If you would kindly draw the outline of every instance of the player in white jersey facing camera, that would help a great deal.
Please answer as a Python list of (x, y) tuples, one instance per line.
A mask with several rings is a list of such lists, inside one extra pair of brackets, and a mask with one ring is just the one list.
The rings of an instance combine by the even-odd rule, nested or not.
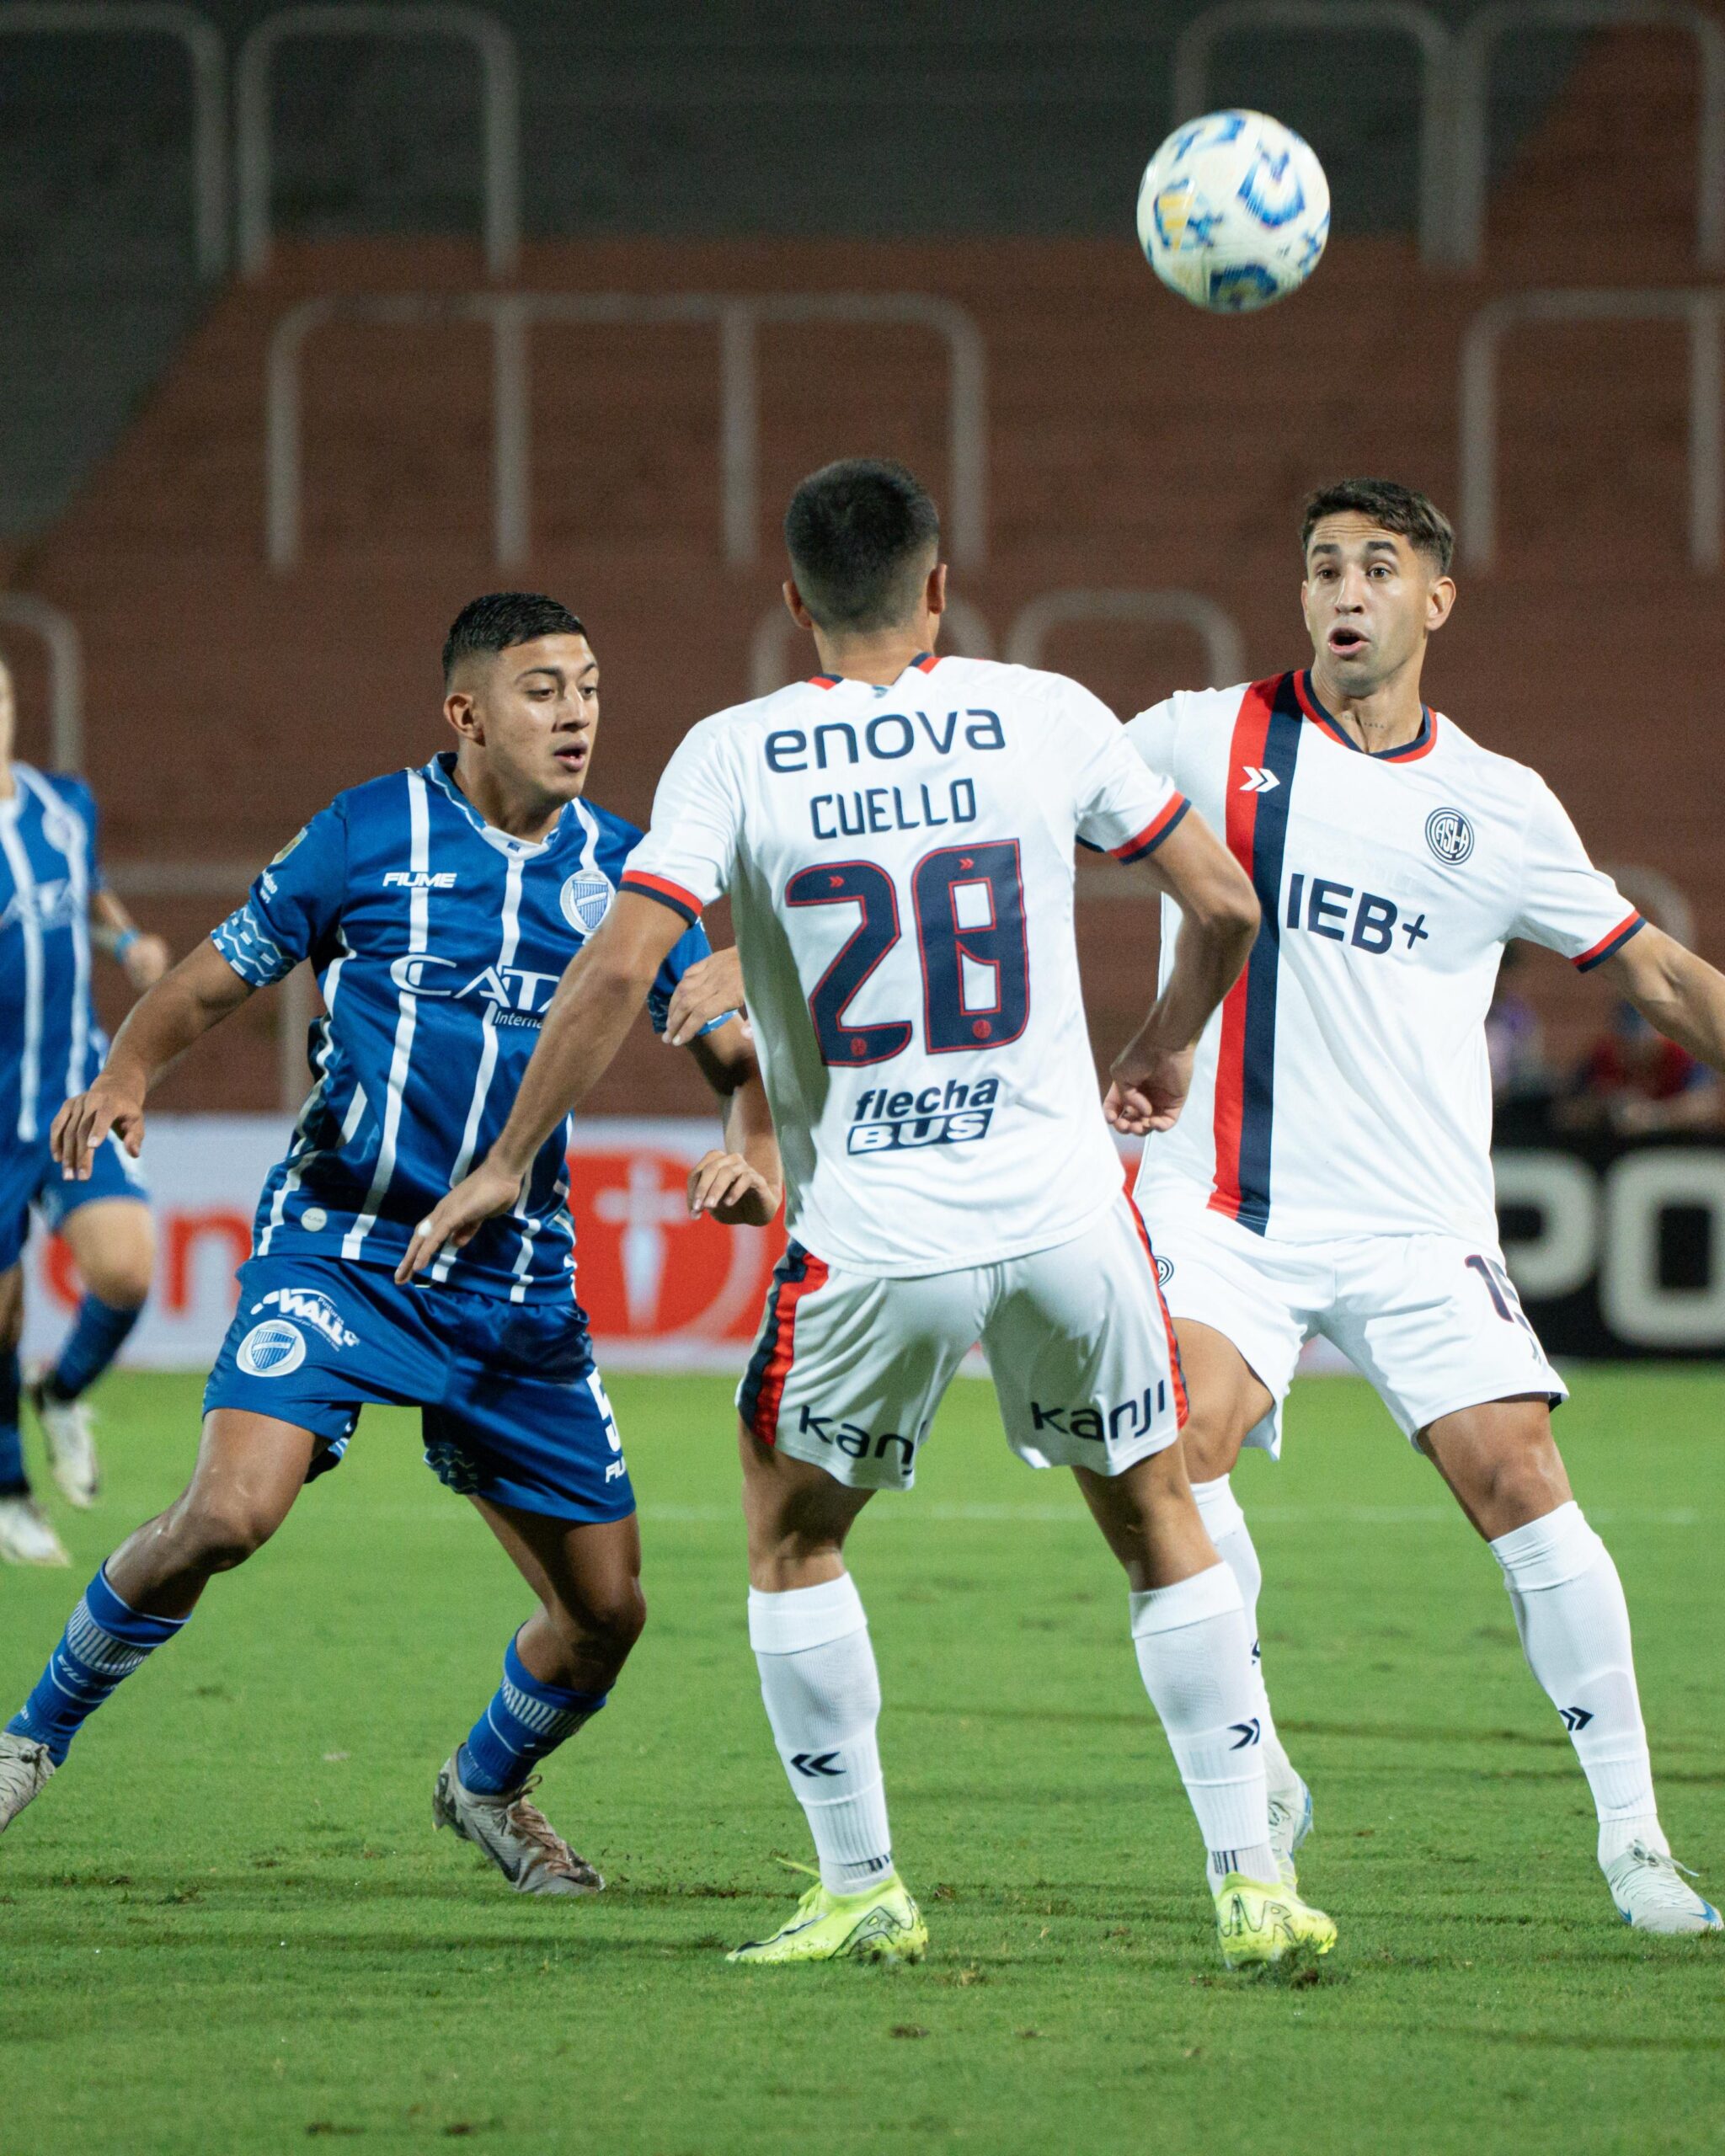
[[(1568, 1729), (1599, 1811), (1599, 1860), (1625, 1920), (1655, 1932), (1718, 1929), (1721, 1919), (1679, 1876), (1657, 1816), (1623, 1591), (1610, 1556), (1574, 1501), (1549, 1421), (1567, 1391), (1522, 1311), (1498, 1245), (1490, 1160), (1491, 1096), (1484, 1022), (1505, 942), (1540, 942), (1605, 979), (1659, 1029), (1716, 1067), (1725, 1065), (1725, 979), (1632, 910), (1588, 856), (1562, 805), (1535, 772), (1474, 740), (1421, 702), (1422, 661), (1455, 600), (1450, 526), (1426, 498), (1391, 483), (1360, 480), (1322, 490), (1305, 511), (1303, 607), (1314, 653), (1311, 668), (1242, 687), (1176, 696), (1135, 718), (1127, 731), (1149, 767), (1171, 775), (1253, 878), (1263, 919), (1250, 960), (1201, 1042), (1185, 1116), (1146, 1145), (1135, 1193), (1160, 1256), (1193, 1404), (1185, 1444), (1199, 1508), (1255, 1622), (1260, 1566), (1228, 1476), (1243, 1444), (1279, 1449), (1282, 1405), (1305, 1339), (1327, 1336), (1372, 1382), (1405, 1434), (1431, 1460), (1501, 1565), (1528, 1662)], [(1311, 1799), (1281, 1746), (1259, 1686), (1274, 1825), (1285, 1878), (1311, 1820)], [(1178, 927), (1178, 899), (1164, 899), (1164, 939)]]
[(1147, 862), (1183, 916), (1161, 997), (1114, 1068), (1114, 1116), (1140, 1132), (1178, 1115), (1194, 1044), (1249, 948), (1258, 915), (1247, 879), (1167, 781), (1147, 771), (1104, 707), (1061, 676), (932, 654), (945, 590), (934, 504), (902, 467), (857, 460), (825, 467), (798, 488), (786, 518), (792, 614), (815, 635), (822, 674), (702, 721), (672, 757), (611, 916), (564, 979), (506, 1127), (489, 1157), (423, 1225), (403, 1266), (410, 1273), (510, 1205), (537, 1145), (610, 1062), (641, 982), (708, 904), (729, 894), (787, 1179), (790, 1241), (739, 1399), (750, 1577), (749, 1623), (772, 1736), (817, 1844), (820, 1879), (777, 1935), (736, 1950), (741, 1961), (921, 1957), (927, 1927), (895, 1870), (876, 1734), (880, 1692), (864, 1611), (841, 1555), (850, 1526), (876, 1490), (908, 1488), (936, 1407), (967, 1350), (985, 1342), (1012, 1449), (1033, 1465), (1069, 1465), (1129, 1577), (1135, 1650), (1203, 1831), (1224, 1955), (1233, 1964), (1274, 1960), (1295, 1945), (1327, 1951), (1335, 1928), (1276, 1878), (1243, 1605), (1198, 1518), (1179, 1447), (1183, 1381), (1151, 1257), (1098, 1102), (1081, 1000), (1073, 926), (1074, 842)]

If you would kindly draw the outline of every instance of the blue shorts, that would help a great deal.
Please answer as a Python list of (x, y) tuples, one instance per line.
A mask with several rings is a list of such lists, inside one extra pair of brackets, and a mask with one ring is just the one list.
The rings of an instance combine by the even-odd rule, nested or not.
[(307, 1428), (323, 1441), (311, 1474), (337, 1465), (366, 1404), (420, 1406), (426, 1462), (448, 1488), (525, 1511), (578, 1522), (608, 1522), (629, 1516), (636, 1508), (616, 1422), (595, 1364), (584, 1316), (571, 1298), (514, 1305), (494, 1296), (441, 1285), (397, 1285), (387, 1270), (307, 1256), (254, 1257), (238, 1271), (239, 1305), (206, 1388), (204, 1411), (238, 1408)]
[(31, 1208), (36, 1208), (51, 1232), (57, 1230), (68, 1214), (93, 1202), (118, 1198), (147, 1203), (147, 1189), (136, 1164), (111, 1134), (96, 1150), (88, 1181), (67, 1180), (52, 1158), (45, 1137), (34, 1142), (0, 1144), (0, 1272), (9, 1270), (18, 1261), (27, 1241)]

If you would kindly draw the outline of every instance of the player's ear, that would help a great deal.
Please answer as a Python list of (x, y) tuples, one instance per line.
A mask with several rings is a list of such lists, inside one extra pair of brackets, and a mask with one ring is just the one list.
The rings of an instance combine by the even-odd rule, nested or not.
[(937, 619), (946, 611), (948, 566), (945, 563), (937, 561), (930, 571), (926, 583), (924, 603), (929, 614)]
[(799, 628), (812, 632), (815, 625), (794, 579), (788, 578), (781, 587), (784, 602), (793, 619)]
[(473, 694), (469, 691), (454, 690), (445, 697), (443, 707), (445, 718), (462, 739), (483, 742), (483, 732)]
[(1457, 595), (1457, 588), (1454, 580), (1446, 574), (1435, 579), (1429, 588), (1427, 607), (1426, 627), (1429, 635), (1442, 627), (1450, 617)]

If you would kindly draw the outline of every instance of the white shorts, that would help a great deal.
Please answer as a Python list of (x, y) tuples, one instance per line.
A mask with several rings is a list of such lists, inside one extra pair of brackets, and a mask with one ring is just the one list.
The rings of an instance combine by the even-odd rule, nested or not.
[(1150, 1186), (1139, 1193), (1154, 1235), (1162, 1288), (1173, 1316), (1205, 1324), (1228, 1337), (1274, 1398), (1274, 1408), (1251, 1432), (1246, 1442), (1279, 1454), (1283, 1404), (1305, 1342), (1315, 1334), (1327, 1337), (1371, 1382), (1409, 1441), (1440, 1417), (1469, 1406), (1519, 1395), (1546, 1395), (1555, 1406), (1568, 1395), (1524, 1313), (1497, 1243), (1439, 1235), (1372, 1235), (1301, 1245), (1259, 1235), (1206, 1206), (1200, 1193)]
[(1185, 1418), (1185, 1398), (1172, 1329), (1144, 1227), (1125, 1193), (1077, 1238), (1027, 1256), (931, 1275), (884, 1279), (830, 1267), (793, 1241), (777, 1268), (757, 1347), (736, 1397), (741, 1419), (760, 1441), (821, 1467), (849, 1487), (908, 1489), (937, 1407), (967, 1352), (980, 1340), (986, 1352), (1008, 1440), (1031, 1466), (1081, 1465), (1110, 1476), (1174, 1443)]

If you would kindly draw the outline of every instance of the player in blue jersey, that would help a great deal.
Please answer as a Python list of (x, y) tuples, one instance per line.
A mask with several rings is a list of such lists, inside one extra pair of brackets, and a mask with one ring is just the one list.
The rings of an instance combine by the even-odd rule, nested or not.
[(43, 772), (12, 757), (16, 702), (10, 672), (0, 660), (0, 1561), (65, 1565), (71, 1561), (31, 1490), (21, 1449), (19, 1343), (24, 1315), (21, 1260), (33, 1209), (67, 1241), (84, 1289), (76, 1319), (56, 1361), (27, 1388), (43, 1430), (51, 1473), (69, 1502), (88, 1507), (98, 1492), (98, 1461), (83, 1396), (131, 1331), (148, 1292), (153, 1256), (153, 1225), (138, 1171), (116, 1143), (99, 1148), (88, 1181), (66, 1183), (52, 1161), (48, 1134), (62, 1102), (88, 1083), (107, 1050), (90, 999), (93, 945), (118, 958), (134, 988), (147, 989), (165, 972), (169, 953), (159, 938), (142, 933), (104, 883), (98, 857), (96, 803), (83, 779)]
[[(120, 1679), (184, 1625), (211, 1577), (250, 1557), (280, 1525), (307, 1479), (337, 1465), (368, 1402), (420, 1406), (427, 1461), (446, 1486), (471, 1499), (524, 1576), (539, 1605), (507, 1646), (502, 1685), (436, 1777), (433, 1816), (479, 1846), (521, 1892), (579, 1894), (604, 1884), (526, 1799), (533, 1768), (601, 1707), (644, 1622), (634, 1502), (619, 1438), (574, 1291), (574, 1235), (566, 1202), (566, 1124), (542, 1147), (511, 1212), (405, 1289), (393, 1277), (428, 1208), (499, 1135), (565, 963), (605, 918), (638, 831), (583, 798), (599, 716), (598, 669), (580, 621), (552, 600), (508, 593), (476, 600), (457, 617), (445, 648), (446, 704), (457, 747), (342, 794), (283, 847), (238, 910), (133, 1011), (94, 1086), (61, 1111), (54, 1142), (68, 1175), (82, 1178), (112, 1133), (136, 1152), (148, 1086), (174, 1059), (260, 988), (309, 958), (327, 1009), (314, 1043), (315, 1081), (288, 1155), (265, 1182), (233, 1324), (210, 1378), (199, 1460), (184, 1495), (124, 1544), (93, 1579), (35, 1689), (0, 1737), (0, 1828), (46, 1784), (83, 1720)], [(725, 1102), (725, 1143), (694, 1171), (689, 1203), (724, 1221), (766, 1222), (779, 1203), (777, 1150), (746, 1028), (727, 1015), (693, 1045), (697, 1063)], [(670, 951), (646, 999), (659, 1026), (681, 973), (708, 948), (693, 929)]]

